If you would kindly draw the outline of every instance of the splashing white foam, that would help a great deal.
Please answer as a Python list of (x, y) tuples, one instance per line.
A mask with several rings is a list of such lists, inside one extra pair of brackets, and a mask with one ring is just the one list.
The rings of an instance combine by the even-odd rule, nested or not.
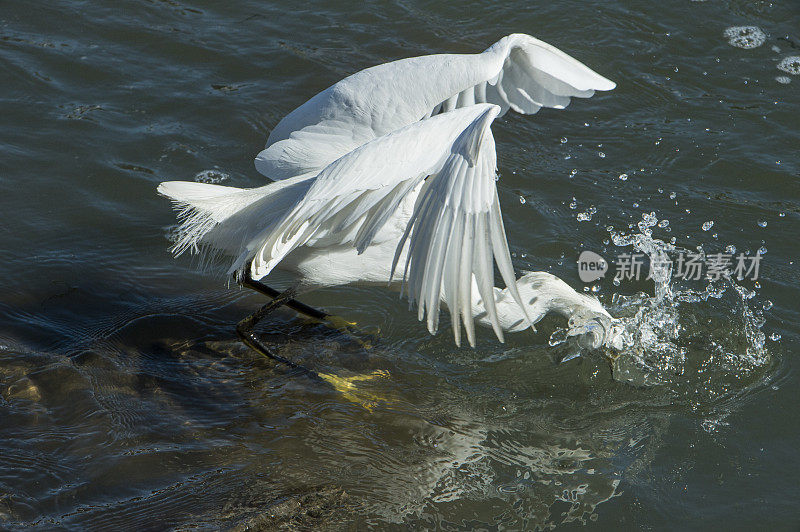
[(210, 170), (205, 170), (198, 173), (194, 176), (194, 181), (196, 182), (208, 184), (218, 184), (226, 181), (230, 179), (230, 174), (217, 170), (209, 169)]
[(727, 28), (724, 32), (724, 35), (732, 46), (745, 49), (752, 49), (760, 46), (766, 41), (766, 33), (757, 26), (735, 26)]
[(800, 56), (790, 56), (784, 58), (778, 63), (777, 68), (783, 71), (793, 75), (800, 75)]

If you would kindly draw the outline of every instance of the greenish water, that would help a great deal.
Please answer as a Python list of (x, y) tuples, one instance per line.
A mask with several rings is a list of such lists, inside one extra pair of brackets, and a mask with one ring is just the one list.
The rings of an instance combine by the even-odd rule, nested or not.
[[(800, 77), (776, 68), (784, 58), (800, 55), (800, 7), (795, 1), (592, 1), (451, 3), (408, 1), (221, 4), (201, 1), (29, 2), (6, 0), (0, 5), (0, 183), (3, 292), (0, 296), (0, 528), (127, 529), (273, 527), (512, 528), (795, 529), (800, 525), (798, 375), (800, 328), (797, 239), (800, 214)], [(305, 301), (381, 331), (369, 350), (347, 336), (281, 312), (261, 329), (277, 351), (318, 370), (346, 375), (381, 369), (391, 374), (364, 387), (390, 400), (372, 410), (258, 356), (235, 341), (234, 324), (264, 301), (166, 253), (174, 213), (155, 193), (156, 183), (214, 170), (226, 185), (249, 187), (264, 184), (251, 162), (279, 118), (328, 85), (361, 68), (407, 56), (443, 52), (478, 52), (512, 31), (529, 33), (557, 46), (618, 83), (617, 90), (530, 117), (509, 114), (495, 124), (504, 217), (517, 270), (548, 270), (580, 288), (575, 261), (583, 249), (611, 258), (631, 248), (615, 245), (609, 232), (636, 233), (643, 214), (654, 212), (668, 227), (653, 226), (653, 238), (690, 250), (748, 252), (765, 249), (758, 280), (738, 283), (756, 295), (744, 299), (731, 287), (718, 297), (689, 301), (690, 286), (671, 285), (685, 299), (658, 306), (658, 317), (674, 311), (679, 353), (646, 349), (621, 361), (636, 379), (594, 354), (557, 365), (547, 339), (563, 322), (548, 318), (537, 334), (519, 333), (502, 346), (483, 333), (476, 349), (455, 349), (446, 326), (432, 338), (392, 291), (353, 286), (307, 294)], [(603, 303), (628, 314), (649, 304), (635, 292), (655, 293), (653, 281), (624, 281), (616, 287), (608, 277), (594, 286)], [(725, 34), (727, 27), (760, 26), (766, 40), (754, 49), (732, 46)], [(656, 316), (636, 324), (654, 328)]]

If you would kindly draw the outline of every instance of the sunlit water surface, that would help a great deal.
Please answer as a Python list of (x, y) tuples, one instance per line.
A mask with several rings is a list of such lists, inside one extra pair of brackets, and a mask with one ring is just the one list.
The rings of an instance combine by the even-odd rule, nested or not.
[[(800, 7), (794, 2), (740, 0), (652, 2), (589, 1), (453, 3), (404, 1), (224, 4), (200, 1), (30, 2), (7, 0), (0, 7), (0, 195), (3, 201), (0, 319), (0, 528), (148, 528), (341, 527), (542, 528), (552, 527), (791, 528), (800, 522), (797, 448), (800, 443), (797, 354), (800, 325), (797, 255), (800, 127)], [(281, 311), (260, 329), (277, 352), (320, 371), (347, 377), (383, 371), (345, 395), (268, 361), (236, 342), (233, 324), (264, 302), (261, 297), (227, 286), (224, 279), (166, 251), (174, 216), (154, 188), (161, 180), (192, 179), (244, 187), (264, 184), (251, 162), (279, 118), (320, 90), (360, 68), (407, 56), (441, 52), (478, 52), (511, 31), (530, 33), (567, 51), (619, 84), (617, 90), (530, 117), (509, 114), (494, 125), (499, 154), (501, 203), (517, 270), (547, 270), (598, 296), (623, 321), (625, 346), (612, 366), (600, 352), (561, 362), (564, 323), (554, 317), (500, 345), (484, 332), (476, 349), (455, 349), (447, 327), (431, 338), (393, 291), (350, 286), (307, 294), (305, 301), (357, 322), (371, 337), (354, 338)], [(759, 280), (679, 282), (660, 269), (651, 280), (581, 284), (574, 261), (586, 249), (609, 259), (635, 250), (656, 258), (683, 250), (712, 252), (764, 252)]]

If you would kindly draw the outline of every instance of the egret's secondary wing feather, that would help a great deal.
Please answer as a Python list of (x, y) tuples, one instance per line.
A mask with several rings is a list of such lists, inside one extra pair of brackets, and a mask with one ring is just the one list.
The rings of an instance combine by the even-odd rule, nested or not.
[(478, 105), (410, 125), (376, 139), (350, 152), (324, 168), (315, 179), (305, 195), (289, 209), (284, 217), (255, 239), (244, 259), (252, 258), (252, 274), (256, 277), (265, 276), (290, 251), (314, 238), (322, 238), (329, 234), (343, 235), (355, 225), (364, 230), (355, 243), (362, 249), (370, 244), (370, 238), (393, 213), (403, 195), (429, 175), (439, 170), (454, 148), (455, 141), (470, 124), (489, 114), (496, 115), (497, 107), (492, 105)]
[(396, 253), (395, 265), (400, 252), (410, 234), (409, 250), (404, 278), (410, 300), (417, 302), (420, 321), (427, 315), (428, 330), (432, 333), (437, 332), (440, 303), (443, 295), (453, 318), (453, 330), (456, 343), (460, 345), (462, 321), (470, 344), (474, 345), (474, 330), (471, 304), (473, 279), (484, 303), (488, 318), (498, 338), (503, 341), (502, 329), (498, 320), (493, 297), (495, 261), (510, 292), (520, 307), (525, 309), (516, 288), (516, 281), (504, 233), (495, 183), (496, 154), (489, 124), (499, 110), (495, 107), (490, 114), (470, 124), (455, 141), (452, 152), (438, 172), (429, 178), (430, 183), (422, 190), (409, 225)]
[(270, 179), (282, 179), (310, 172), (318, 172), (333, 161), (366, 142), (430, 116), (480, 103), (493, 103), (500, 106), (502, 114), (509, 108), (521, 113), (535, 113), (542, 107), (562, 108), (568, 105), (571, 97), (591, 97), (595, 90), (612, 90), (615, 84), (549, 44), (524, 34), (513, 34), (502, 39), (480, 54), (438, 54), (404, 59), (372, 67), (351, 75), (318, 94), (281, 120), (270, 134), (266, 147), (256, 158), (256, 168)]

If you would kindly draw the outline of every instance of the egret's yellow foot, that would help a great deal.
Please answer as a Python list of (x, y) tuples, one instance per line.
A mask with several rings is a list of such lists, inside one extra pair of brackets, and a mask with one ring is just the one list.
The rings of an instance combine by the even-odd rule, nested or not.
[(325, 318), (334, 328), (341, 330), (346, 331), (351, 328), (355, 328), (357, 324), (356, 322), (349, 321), (339, 316), (334, 315), (330, 315)]
[(372, 380), (378, 377), (387, 378), (391, 375), (385, 370), (376, 370), (366, 374), (360, 374), (344, 377), (332, 374), (320, 373), (320, 377), (332, 386), (348, 400), (360, 405), (370, 412), (379, 404), (389, 402), (385, 396), (358, 388), (356, 382)]

